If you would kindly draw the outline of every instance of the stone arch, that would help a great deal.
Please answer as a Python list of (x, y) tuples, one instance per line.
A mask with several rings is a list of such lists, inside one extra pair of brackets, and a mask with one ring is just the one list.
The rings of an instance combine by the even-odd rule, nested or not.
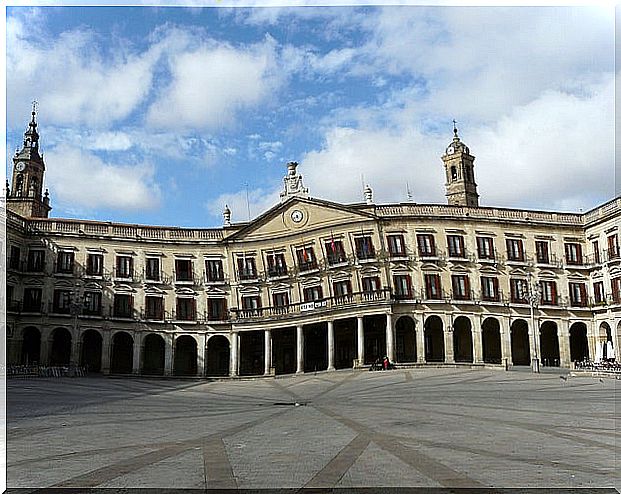
[(408, 316), (403, 316), (398, 318), (395, 325), (396, 357), (396, 362), (416, 362), (417, 356), (415, 320)]
[(102, 345), (103, 339), (101, 334), (96, 329), (87, 329), (82, 335), (82, 344), (80, 361), (81, 365), (86, 367), (89, 372), (100, 372), (101, 368)]
[(576, 322), (571, 325), (569, 332), (570, 354), (570, 360), (573, 362), (579, 362), (589, 360), (589, 354), (587, 332), (587, 327), (585, 323), (581, 322)]
[(473, 343), (470, 319), (464, 316), (458, 316), (453, 323), (453, 342), (454, 358), (455, 362), (473, 362)]
[(426, 362), (443, 362), (445, 359), (444, 336), (444, 327), (442, 319), (438, 316), (432, 315), (425, 320), (424, 327), (425, 355)]
[(40, 351), (41, 349), (41, 334), (37, 327), (32, 326), (24, 328), (22, 335), (21, 360), (21, 364), (27, 364), (40, 363), (41, 359)]
[(500, 364), (502, 361), (501, 340), (500, 325), (498, 320), (493, 317), (487, 317), (482, 324), (482, 345), (483, 361), (487, 363)]
[(165, 341), (163, 337), (156, 333), (151, 333), (146, 335), (143, 341), (142, 352), (142, 373), (146, 375), (163, 375), (165, 368)]
[(207, 341), (207, 351), (206, 374), (208, 376), (227, 376), (230, 372), (230, 344), (228, 338), (222, 335), (213, 335)]
[(53, 330), (51, 337), (52, 341), (50, 352), (50, 357), (49, 361), (51, 366), (68, 366), (71, 361), (72, 335), (68, 329), (62, 327), (58, 327)]
[(541, 361), (543, 366), (552, 367), (558, 367), (560, 364), (560, 355), (557, 324), (554, 321), (546, 321), (540, 325), (540, 339)]
[(133, 366), (133, 348), (134, 342), (132, 336), (128, 333), (124, 331), (116, 331), (112, 338), (112, 344), (110, 372), (113, 373), (128, 374), (132, 372)]
[(176, 375), (195, 376), (197, 373), (197, 358), (198, 354), (197, 349), (197, 341), (192, 335), (182, 335), (175, 339), (174, 364), (173, 373)]
[(510, 330), (512, 365), (530, 365), (531, 361), (529, 340), (528, 327), (528, 323), (522, 319), (517, 319), (512, 322)]
[[(610, 359), (616, 356), (616, 349), (613, 348), (613, 339), (611, 326), (605, 321), (600, 324), (597, 341), (596, 361), (600, 361), (603, 359)], [(617, 328), (618, 330), (621, 326), (621, 322)]]

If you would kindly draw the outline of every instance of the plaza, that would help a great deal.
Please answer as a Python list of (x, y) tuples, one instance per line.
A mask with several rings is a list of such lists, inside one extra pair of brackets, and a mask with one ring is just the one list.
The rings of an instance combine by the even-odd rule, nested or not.
[(558, 369), (536, 374), (523, 370), (506, 372), (495, 369), (435, 368), (430, 367), (379, 372), (345, 370), (276, 377), (214, 381), (152, 378), (109, 378), (105, 377), (11, 380), (7, 382), (7, 475), (9, 488), (77, 487), (118, 488), (144, 487), (179, 488), (223, 488), (458, 487), (576, 487), (620, 487), (617, 447), (619, 439), (619, 380), (569, 376)]

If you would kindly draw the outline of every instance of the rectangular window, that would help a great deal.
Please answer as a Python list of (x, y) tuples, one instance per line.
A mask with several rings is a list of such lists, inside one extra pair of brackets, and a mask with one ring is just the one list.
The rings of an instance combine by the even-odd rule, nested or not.
[(511, 302), (516, 303), (524, 304), (528, 303), (528, 285), (526, 279), (518, 279), (512, 278), (510, 280)]
[(69, 314), (71, 305), (71, 292), (68, 290), (54, 290), (53, 301), (53, 312), (59, 314)]
[(402, 300), (412, 299), (413, 298), (412, 294), (411, 277), (410, 275), (393, 275), (394, 293), (395, 299)]
[(57, 255), (57, 259), (56, 272), (58, 273), (69, 274), (73, 273), (74, 259), (74, 252), (70, 251), (59, 251)]
[(312, 246), (304, 246), (304, 247), (296, 249), (296, 254), (298, 265), (300, 272), (310, 271), (318, 268), (317, 262), (315, 257), (314, 250)]
[(617, 278), (613, 278), (611, 281), (612, 294), (613, 302), (616, 304), (621, 303), (621, 277)]
[(604, 287), (603, 282), (599, 281), (601, 282), (595, 282), (593, 285), (594, 298), (594, 302), (597, 304), (601, 304), (605, 302)]
[(160, 321), (164, 319), (164, 301), (163, 297), (155, 296), (145, 296), (145, 318), (151, 320), (160, 320)]
[(565, 243), (565, 251), (566, 261), (568, 265), (583, 265), (582, 254), (582, 248), (580, 244), (576, 243)]
[(592, 244), (594, 259), (594, 263), (597, 264), (601, 264), (601, 258), (599, 246), (599, 242), (597, 241), (593, 241)]
[(14, 306), (14, 286), (12, 285), (7, 284), (6, 287), (6, 291), (7, 309), (11, 310)]
[(246, 317), (251, 316), (256, 316), (260, 315), (261, 303), (261, 298), (258, 296), (242, 296), (242, 309), (244, 312)]
[(447, 242), (449, 257), (460, 258), (465, 258), (464, 237), (460, 235), (447, 235)]
[(192, 321), (196, 320), (196, 302), (194, 298), (179, 297), (176, 301), (176, 312), (175, 319), (183, 321)]
[(351, 300), (352, 296), (352, 290), (351, 281), (347, 280), (342, 281), (338, 281), (333, 283), (333, 289), (334, 295), (336, 299), (342, 301)]
[(520, 239), (506, 239), (507, 257), (508, 261), (524, 261), (524, 256), (523, 241)]
[(27, 271), (32, 272), (41, 272), (44, 270), (45, 262), (45, 250), (31, 250), (28, 252), (27, 267)]
[(451, 279), (452, 283), (453, 294), (453, 298), (457, 300), (471, 300), (470, 286), (469, 279), (467, 275), (452, 275)]
[(103, 273), (103, 254), (98, 254), (88, 253), (87, 258), (86, 275), (97, 276), (101, 276)]
[(381, 287), (380, 278), (378, 277), (363, 277), (361, 281), (362, 283), (362, 289), (363, 293), (367, 294), (379, 291)]
[(494, 241), (492, 237), (476, 237), (477, 245), (477, 250), (479, 259), (490, 260), (494, 260), (495, 258)]
[(273, 299), (273, 306), (280, 309), (284, 308), (289, 306), (289, 299), (288, 292), (281, 292), (277, 293), (273, 293), (272, 297)]
[(268, 276), (272, 277), (285, 276), (287, 275), (287, 267), (284, 253), (269, 253), (267, 256)]
[(315, 286), (304, 288), (303, 293), (304, 302), (310, 302), (322, 300), (323, 296), (322, 287), (319, 285)]
[(216, 259), (209, 259), (205, 261), (206, 279), (207, 282), (217, 282), (224, 281), (224, 277), (223, 266), (222, 260)]
[(617, 233), (612, 235), (608, 236), (607, 240), (608, 244), (608, 259), (611, 260), (616, 259), (620, 257), (618, 239)]
[(19, 247), (15, 246), (11, 246), (10, 251), (9, 265), (9, 269), (15, 270), (19, 270), (20, 268), (20, 263), (21, 251)]
[(417, 240), (418, 252), (420, 257), (433, 257), (436, 255), (435, 240), (433, 234), (417, 234)]
[(115, 294), (114, 297), (113, 313), (114, 317), (127, 318), (131, 318), (133, 315), (133, 297), (128, 294)]
[(243, 256), (237, 258), (238, 272), (238, 276), (240, 280), (249, 280), (256, 279), (258, 275), (257, 273), (256, 266), (255, 258)]
[(542, 264), (550, 264), (549, 251), (549, 243), (546, 241), (535, 241), (536, 253), (536, 257), (537, 263)]
[(175, 259), (175, 278), (177, 282), (189, 282), (193, 281), (193, 269), (192, 260), (188, 259)]
[(405, 243), (404, 236), (400, 234), (387, 235), (388, 250), (390, 255), (394, 257), (402, 257), (406, 255)]
[(347, 261), (342, 240), (337, 240), (331, 239), (330, 241), (325, 243), (328, 264), (331, 265), (342, 263)]
[(130, 256), (116, 256), (116, 278), (133, 278), (133, 258)]
[(149, 257), (144, 261), (146, 262), (145, 267), (145, 276), (146, 280), (151, 281), (161, 281), (160, 264), (160, 257)]
[(225, 298), (208, 298), (207, 303), (208, 319), (212, 321), (218, 321), (227, 319), (227, 306)]
[(374, 248), (372, 242), (372, 238), (369, 236), (365, 236), (361, 237), (357, 237), (354, 239), (356, 251), (357, 258), (362, 260), (371, 259), (375, 258)]
[(102, 293), (95, 291), (86, 291), (84, 294), (84, 304), (83, 313), (86, 315), (96, 315), (98, 316), (102, 314)]
[(39, 288), (25, 288), (24, 291), (23, 310), (27, 312), (40, 312), (41, 310), (42, 290)]
[(499, 289), (498, 278), (494, 277), (481, 277), (481, 297), (483, 301), (499, 301), (500, 297)]
[(540, 281), (540, 288), (541, 294), (540, 303), (546, 305), (557, 305), (557, 295), (556, 282), (552, 281)]
[(570, 303), (572, 307), (586, 307), (587, 305), (586, 285), (583, 283), (569, 283), (569, 287)]
[(439, 274), (425, 274), (424, 278), (425, 280), (425, 287), (426, 295), (427, 299), (436, 300), (442, 299), (441, 279)]

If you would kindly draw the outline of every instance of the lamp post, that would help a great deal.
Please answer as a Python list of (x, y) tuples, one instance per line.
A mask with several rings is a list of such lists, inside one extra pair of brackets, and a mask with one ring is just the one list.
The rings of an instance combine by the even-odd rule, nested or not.
[(540, 373), (540, 364), (538, 347), (539, 345), (538, 338), (539, 328), (535, 326), (535, 311), (538, 307), (541, 294), (540, 287), (534, 280), (532, 274), (528, 271), (528, 282), (522, 282), (522, 289), (527, 292), (528, 302), (529, 302), (530, 314), (533, 342), (533, 354), (531, 358), (531, 369), (533, 373)]

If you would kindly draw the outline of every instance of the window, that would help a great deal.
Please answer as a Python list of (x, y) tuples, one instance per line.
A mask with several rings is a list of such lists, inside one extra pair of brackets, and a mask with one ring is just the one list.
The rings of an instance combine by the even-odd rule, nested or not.
[(604, 289), (603, 282), (599, 281), (601, 282), (596, 282), (593, 284), (594, 300), (595, 304), (600, 304), (605, 302)]
[(96, 254), (88, 253), (87, 258), (86, 275), (97, 276), (101, 276), (103, 273), (103, 254)]
[(328, 264), (333, 265), (345, 262), (347, 261), (342, 241), (338, 240), (331, 239), (330, 241), (325, 243)]
[(57, 259), (56, 272), (59, 273), (69, 274), (73, 273), (74, 259), (74, 252), (70, 251), (59, 251), (57, 255)]
[(285, 308), (289, 306), (289, 299), (288, 292), (278, 292), (280, 293), (275, 293), (272, 295), (273, 299), (273, 303), (274, 307), (280, 309)]
[(53, 299), (53, 312), (59, 314), (70, 314), (71, 298), (71, 291), (67, 290), (54, 290)]
[(357, 237), (354, 239), (356, 251), (357, 258), (362, 260), (371, 259), (375, 257), (373, 244), (370, 236), (366, 236), (362, 237)]
[(193, 281), (193, 271), (192, 260), (188, 259), (175, 259), (175, 278), (177, 282), (189, 282)]
[(315, 286), (304, 288), (303, 293), (304, 302), (309, 302), (318, 301), (323, 298), (322, 287), (319, 285)]
[(435, 242), (433, 234), (417, 234), (417, 241), (419, 256), (424, 257), (432, 257), (436, 255)]
[(205, 261), (206, 278), (207, 282), (217, 282), (224, 281), (224, 277), (223, 266), (222, 260), (216, 259), (209, 259)]
[(598, 241), (594, 241), (593, 240), (592, 245), (594, 256), (594, 260), (595, 264), (601, 264), (601, 259), (599, 247), (599, 243)]
[(237, 258), (238, 272), (238, 276), (240, 280), (249, 280), (257, 278), (257, 274), (255, 258), (243, 256)]
[(479, 259), (495, 260), (494, 241), (492, 237), (477, 237), (477, 250)]
[(86, 291), (84, 294), (84, 304), (83, 313), (86, 315), (101, 315), (102, 311), (102, 293), (95, 291)]
[(451, 166), (450, 170), (451, 174), (451, 180), (453, 181), (457, 180), (458, 177), (457, 170), (456, 166)]
[(113, 315), (116, 317), (127, 318), (131, 318), (133, 315), (133, 297), (128, 294), (115, 294), (114, 296)]
[(161, 277), (160, 268), (160, 259), (157, 257), (149, 257), (144, 261), (146, 262), (145, 267), (145, 277), (147, 281), (160, 281)]
[(133, 258), (130, 256), (117, 256), (116, 261), (116, 278), (133, 278)]
[(351, 283), (348, 279), (343, 281), (338, 281), (333, 283), (333, 289), (335, 298), (340, 301), (351, 300), (352, 290)]
[(242, 308), (246, 316), (251, 315), (257, 316), (261, 307), (261, 298), (258, 296), (242, 296)]
[(452, 283), (453, 294), (453, 298), (457, 300), (469, 300), (471, 299), (469, 279), (467, 275), (452, 275), (451, 279)]
[(569, 283), (569, 287), (570, 303), (572, 307), (587, 307), (586, 285), (583, 283)]
[(21, 251), (19, 247), (15, 246), (11, 246), (10, 251), (9, 265), (9, 269), (18, 270), (19, 270), (20, 266), (20, 261)]
[(611, 260), (616, 259), (620, 257), (618, 239), (617, 233), (612, 235), (608, 236), (607, 240), (608, 244), (608, 259)]
[(279, 276), (283, 276), (287, 275), (287, 267), (285, 259), (284, 253), (271, 253), (267, 255), (268, 272), (268, 276), (273, 277)]
[(425, 280), (425, 287), (426, 295), (427, 299), (437, 300), (442, 299), (441, 279), (439, 274), (425, 274), (424, 278)]
[(378, 277), (363, 277), (361, 281), (362, 283), (362, 289), (363, 293), (367, 294), (379, 291), (381, 287), (380, 278)]
[(14, 286), (12, 285), (7, 284), (6, 287), (6, 292), (7, 308), (12, 308), (13, 306), (14, 292)]
[(507, 259), (510, 261), (524, 261), (524, 257), (523, 242), (521, 239), (506, 239), (507, 255)]
[(494, 277), (481, 277), (481, 297), (483, 301), (499, 301), (500, 297), (498, 285), (498, 278)]
[(399, 300), (412, 299), (411, 275), (393, 275), (394, 291), (394, 295), (395, 299)]
[(222, 298), (208, 298), (207, 303), (208, 319), (212, 321), (218, 321), (227, 319), (227, 308), (226, 299)]
[(617, 278), (613, 278), (611, 281), (612, 294), (613, 302), (617, 304), (621, 302), (621, 277)]
[(557, 297), (556, 282), (552, 281), (540, 281), (541, 299), (541, 304), (550, 305), (557, 305)]
[(460, 258), (465, 258), (464, 240), (463, 236), (459, 235), (447, 235), (447, 243), (448, 247), (449, 257)]
[(565, 243), (565, 251), (566, 261), (568, 265), (583, 265), (582, 256), (582, 249), (580, 244), (576, 243)]
[(175, 319), (182, 321), (192, 321), (196, 320), (196, 302), (194, 298), (183, 297), (179, 297), (176, 301), (176, 310)]
[(31, 250), (28, 252), (27, 267), (27, 271), (32, 272), (41, 272), (44, 270), (45, 260), (45, 250)]
[(524, 304), (528, 303), (528, 285), (526, 279), (518, 279), (512, 278), (510, 280), (511, 302), (516, 303)]
[(145, 319), (156, 320), (164, 320), (164, 301), (163, 297), (155, 296), (145, 296)]
[(549, 251), (549, 245), (547, 241), (535, 241), (536, 253), (536, 257), (537, 263), (542, 264), (550, 264)]
[(396, 234), (387, 236), (388, 250), (390, 255), (394, 257), (398, 257), (406, 255), (404, 236), (401, 234)]
[(317, 265), (316, 258), (314, 254), (314, 250), (312, 246), (305, 246), (296, 250), (296, 255), (298, 263), (299, 270), (302, 272), (317, 269)]
[(42, 290), (39, 288), (25, 288), (24, 293), (23, 310), (27, 312), (41, 312), (41, 306)]

